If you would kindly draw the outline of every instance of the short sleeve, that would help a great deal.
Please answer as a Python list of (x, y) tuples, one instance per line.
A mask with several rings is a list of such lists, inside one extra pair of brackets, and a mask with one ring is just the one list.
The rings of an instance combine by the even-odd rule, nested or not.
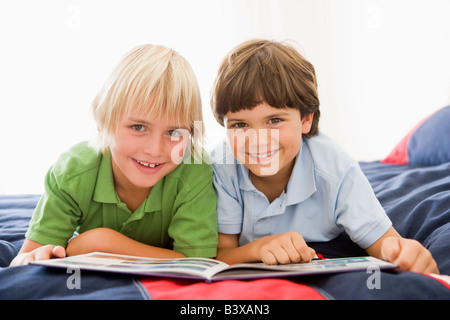
[(392, 224), (374, 193), (374, 192), (369, 182), (355, 161), (345, 173), (339, 186), (336, 200), (335, 215), (336, 223), (347, 232), (350, 238), (362, 248), (365, 249), (375, 242), (390, 228)]
[(51, 168), (45, 178), (44, 187), (45, 185), (45, 191), (38, 203), (33, 214), (26, 237), (31, 240), (43, 244), (48, 244), (59, 245), (66, 247), (68, 240), (73, 236), (81, 216), (81, 211), (77, 204), (68, 193), (62, 189), (63, 183), (56, 178)]

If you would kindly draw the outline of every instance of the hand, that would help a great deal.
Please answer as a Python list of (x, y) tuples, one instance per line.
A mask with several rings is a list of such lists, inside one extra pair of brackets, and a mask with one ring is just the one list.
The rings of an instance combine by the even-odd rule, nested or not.
[(262, 238), (260, 240), (264, 241), (259, 250), (260, 259), (266, 264), (280, 264), (297, 263), (303, 261), (308, 262), (315, 257), (315, 250), (307, 246), (307, 245), (302, 236), (296, 232), (289, 232), (287, 233), (279, 234)]
[(381, 249), (381, 254), (383, 259), (398, 265), (400, 270), (406, 270), (415, 272), (432, 273), (440, 274), (436, 264), (430, 252), (417, 241), (415, 240), (396, 237), (388, 237), (382, 242)]
[(51, 245), (44, 245), (33, 250), (29, 252), (21, 253), (16, 256), (11, 263), (10, 266), (14, 266), (25, 265), (33, 261), (44, 260), (55, 258), (62, 258), (66, 256), (66, 252), (64, 247)]

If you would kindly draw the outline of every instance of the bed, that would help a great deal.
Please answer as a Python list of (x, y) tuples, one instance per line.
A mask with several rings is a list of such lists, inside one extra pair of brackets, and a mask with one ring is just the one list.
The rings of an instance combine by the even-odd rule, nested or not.
[[(317, 300), (378, 299), (450, 299), (450, 138), (450, 131), (438, 132), (440, 142), (432, 147), (441, 158), (430, 162), (430, 155), (412, 148), (430, 148), (429, 144), (419, 140), (425, 135), (428, 140), (430, 133), (423, 128), (427, 123), (434, 133), (437, 127), (436, 122), (450, 123), (450, 106), (439, 110), (416, 126), (394, 149), (390, 155), (381, 161), (361, 162), (360, 166), (372, 185), (375, 193), (398, 231), (404, 237), (416, 239), (431, 251), (438, 265), (440, 275), (393, 271), (381, 271), (376, 286), (371, 285), (374, 274), (368, 271), (301, 277), (246, 280), (230, 280), (213, 283), (183, 279), (155, 278), (83, 271), (79, 289), (68, 285), (72, 273), (62, 270), (30, 265), (8, 268), (10, 262), (20, 249), (31, 215), (40, 195), (0, 195), (0, 300), (21, 299), (140, 300), (288, 300), (311, 299)], [(315, 250), (326, 258), (365, 255), (363, 251), (355, 245), (344, 234), (328, 243), (309, 243)]]

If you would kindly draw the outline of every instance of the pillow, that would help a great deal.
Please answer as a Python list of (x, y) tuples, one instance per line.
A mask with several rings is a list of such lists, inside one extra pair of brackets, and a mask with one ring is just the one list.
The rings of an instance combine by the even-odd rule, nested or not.
[(386, 158), (380, 161), (386, 163), (403, 165), (407, 164), (415, 166), (429, 166), (441, 164), (446, 162), (450, 162), (450, 105), (440, 109), (431, 115), (425, 118), (421, 121), (400, 141)]

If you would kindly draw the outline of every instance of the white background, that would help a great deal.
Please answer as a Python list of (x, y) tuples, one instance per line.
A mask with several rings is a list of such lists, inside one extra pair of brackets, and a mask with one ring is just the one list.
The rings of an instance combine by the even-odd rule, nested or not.
[(179, 0), (114, 1), (16, 0), (0, 2), (0, 193), (41, 193), (45, 173), (59, 154), (77, 142), (92, 138), (97, 130), (90, 114), (90, 104), (109, 73), (125, 53), (135, 46), (144, 43), (162, 44), (175, 49), (187, 58), (196, 73), (201, 88), (209, 143), (213, 144), (223, 133), (211, 115), (209, 104), (210, 90), (220, 61), (231, 48), (243, 41), (256, 37), (295, 41), (300, 50), (316, 67), (321, 103), (321, 130), (332, 137), (358, 161), (378, 160), (386, 156), (399, 140), (423, 117), (450, 103), (450, 1), (444, 0)]

